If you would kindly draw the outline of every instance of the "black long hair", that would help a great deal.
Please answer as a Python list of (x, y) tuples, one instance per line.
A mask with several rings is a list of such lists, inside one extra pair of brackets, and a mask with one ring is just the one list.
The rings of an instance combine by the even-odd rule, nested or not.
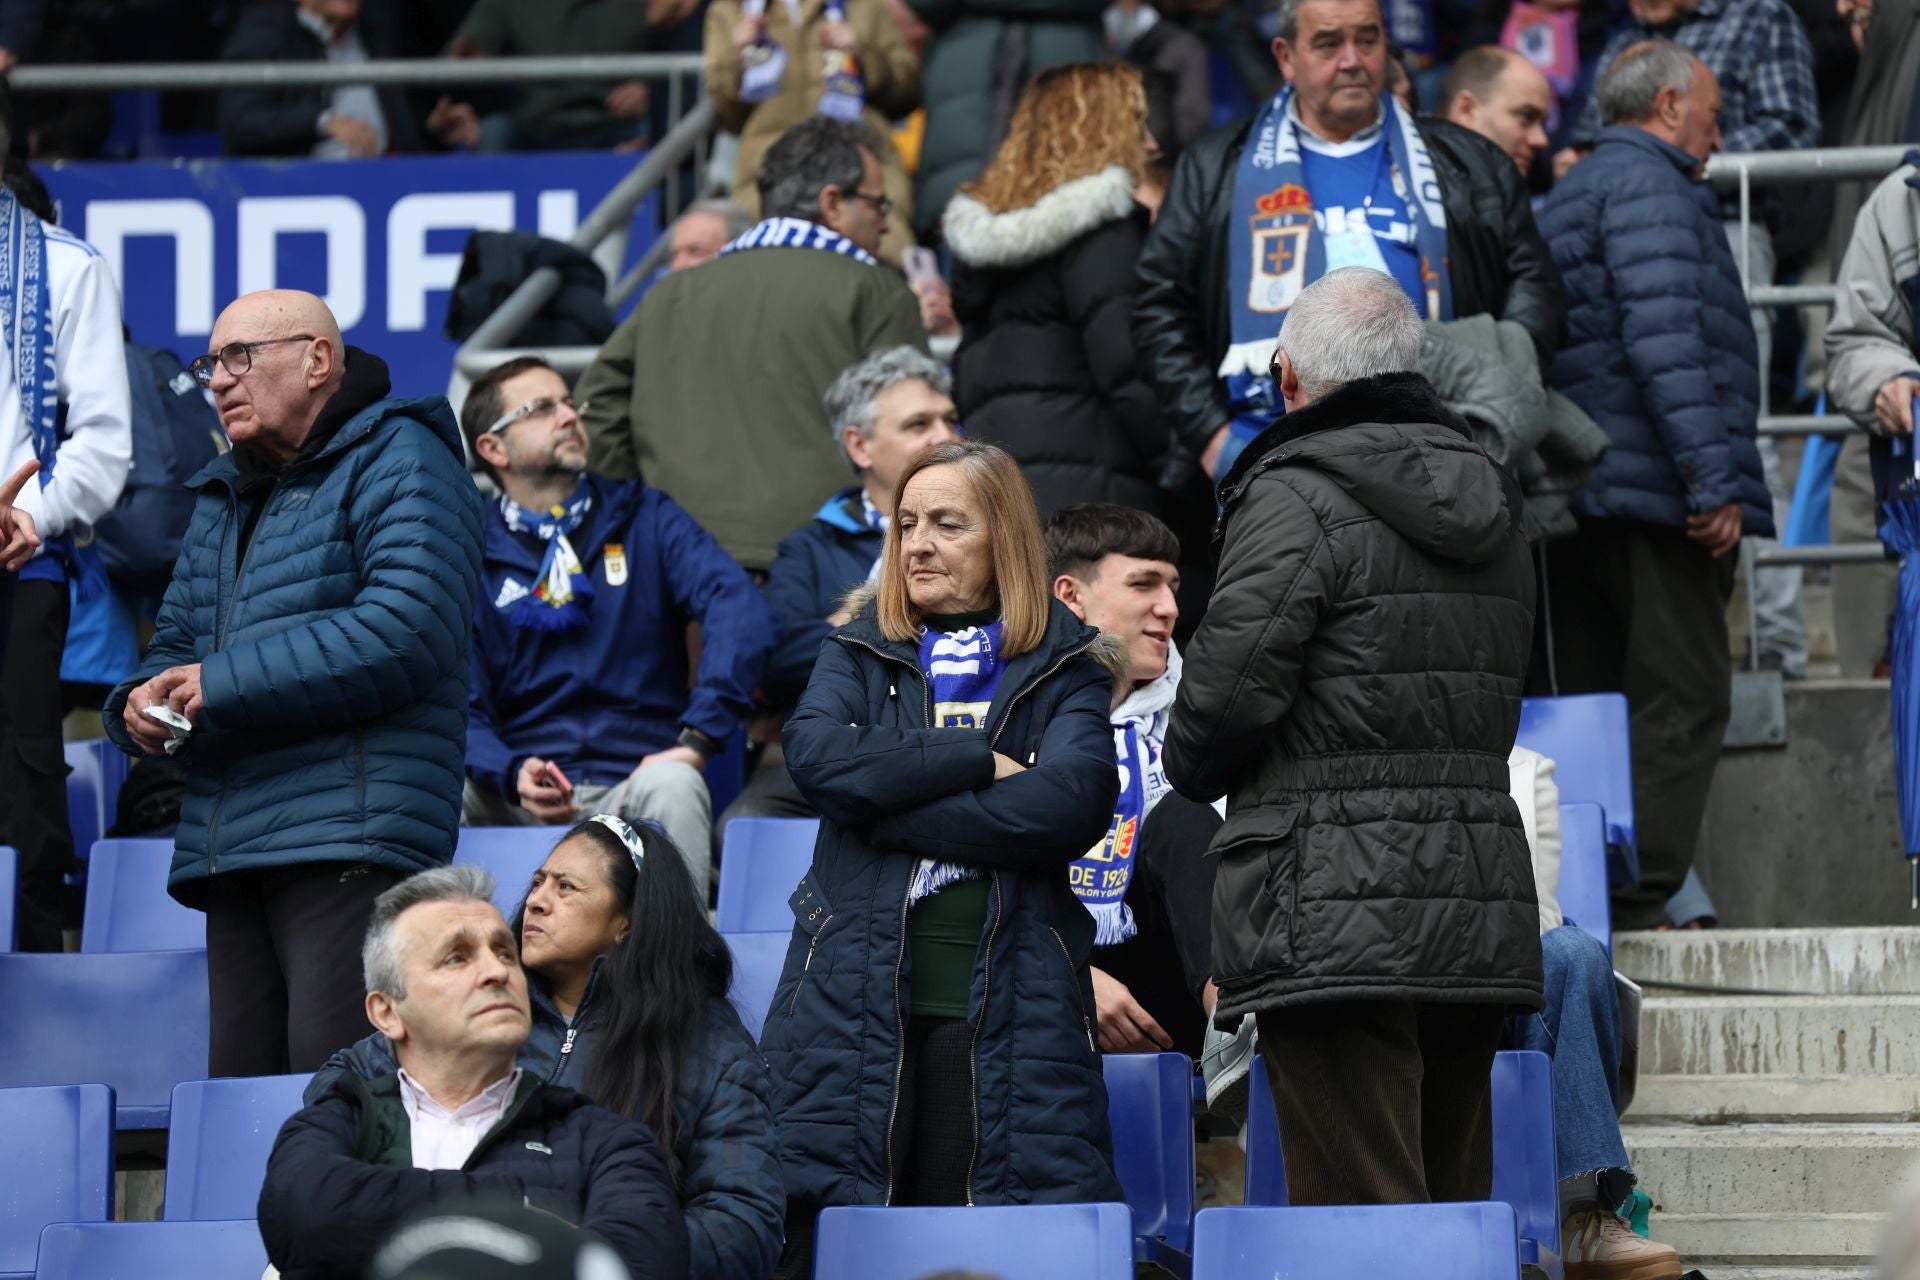
[(583, 1091), (599, 1104), (646, 1124), (657, 1137), (676, 1183), (679, 1172), (674, 1155), (675, 1095), (705, 1039), (709, 1000), (726, 998), (732, 980), (732, 956), (701, 905), (681, 851), (658, 827), (634, 823), (645, 852), (639, 866), (621, 839), (606, 826), (588, 819), (572, 827), (561, 840), (588, 838), (600, 852), (618, 901), (629, 914), (629, 933), (606, 954), (596, 992), (599, 1030)]

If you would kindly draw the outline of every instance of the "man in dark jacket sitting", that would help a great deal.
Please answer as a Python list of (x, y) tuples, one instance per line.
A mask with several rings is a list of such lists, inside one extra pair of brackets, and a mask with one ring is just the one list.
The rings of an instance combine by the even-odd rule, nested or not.
[(344, 1071), (316, 1102), (290, 1117), (274, 1144), (257, 1210), (262, 1239), (283, 1280), (358, 1278), (399, 1220), (434, 1203), (495, 1192), (594, 1231), (611, 1244), (636, 1279), (681, 1280), (687, 1269), (687, 1237), (678, 1199), (658, 1143), (647, 1127), (516, 1068), (516, 1056), (530, 1029), (529, 996), (513, 935), (490, 899), (495, 885), (485, 870), (461, 866), (426, 871), (387, 890), (376, 902), (362, 949), (368, 1019), (395, 1045), (398, 1073), (366, 1081)]
[(1559, 343), (1563, 308), (1560, 285), (1532, 220), (1525, 185), (1499, 147), (1470, 131), (1433, 119), (1416, 120), (1386, 94), (1387, 37), (1378, 0), (1280, 0), (1274, 56), (1289, 84), (1254, 117), (1209, 133), (1183, 153), (1142, 256), (1134, 328), (1147, 379), (1168, 407), (1176, 436), (1213, 478), (1223, 474), (1234, 453), (1282, 412), (1280, 400), (1267, 375), (1275, 331), (1300, 290), (1325, 272), (1349, 265), (1367, 265), (1394, 275), (1426, 320), (1484, 314), (1515, 321), (1528, 330), (1544, 367)]
[(1517, 482), (1494, 464), (1416, 370), (1423, 327), (1401, 288), (1381, 271), (1347, 267), (1303, 289), (1284, 322), (1273, 374), (1289, 412), (1243, 451), (1223, 481), (1221, 566), (1210, 610), (1193, 638), (1165, 743), (1164, 763), (1173, 786), (1196, 801), (1228, 795), (1214, 896), (1215, 1024), (1227, 1029), (1252, 1010), (1282, 1134), (1289, 1192), (1296, 1205), (1485, 1200), (1492, 1184), (1490, 1069), (1508, 1011), (1543, 1006), (1536, 897), (1522, 817), (1508, 792), (1508, 766), (1530, 647), (1535, 589)]
[(1605, 73), (1597, 92), (1608, 123), (1592, 154), (1559, 183), (1542, 208), (1541, 223), (1573, 299), (1568, 342), (1552, 369), (1552, 384), (1593, 417), (1612, 439), (1592, 483), (1573, 497), (1581, 532), (1550, 549), (1548, 575), (1560, 692), (1623, 691), (1629, 700), (1640, 884), (1614, 899), (1615, 928), (1654, 928), (1688, 873), (1730, 707), (1731, 664), (1725, 611), (1740, 537), (1775, 531), (1756, 438), (1760, 375), (1750, 314), (1703, 167), (1719, 143), (1720, 92), (1711, 71), (1670, 41), (1647, 41), (1628, 49)]
[[(475, 615), (473, 695), (467, 735), (465, 821), (475, 825), (566, 824), (597, 808), (662, 826), (684, 857), (704, 903), (709, 879), (712, 809), (704, 768), (740, 727), (774, 640), (774, 624), (749, 575), (669, 496), (638, 481), (617, 482), (586, 473), (587, 437), (565, 382), (543, 359), (521, 356), (476, 379), (462, 409), (462, 424), (472, 449), (504, 492), (489, 508), (480, 602)], [(690, 682), (687, 626), (700, 625), (698, 679)]]

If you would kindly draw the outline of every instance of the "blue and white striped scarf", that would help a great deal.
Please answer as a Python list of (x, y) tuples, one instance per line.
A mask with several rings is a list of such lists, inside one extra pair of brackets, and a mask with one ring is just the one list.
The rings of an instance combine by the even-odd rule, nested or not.
[[(923, 629), (918, 654), (921, 669), (928, 681), (933, 707), (932, 727), (983, 732), (1004, 667), (1000, 657), (1003, 625), (997, 620), (982, 627), (970, 627), (951, 632)], [(911, 905), (956, 882), (979, 877), (980, 872), (974, 867), (922, 858), (916, 866), (908, 895)]]
[(506, 607), (515, 626), (535, 631), (563, 632), (586, 626), (594, 591), (568, 536), (583, 522), (592, 505), (591, 489), (583, 475), (569, 502), (543, 513), (522, 508), (503, 493), (498, 502), (507, 529), (545, 541), (545, 550), (531, 593), (515, 597)]
[(850, 240), (822, 224), (795, 218), (775, 217), (765, 219), (721, 249), (720, 257), (748, 250), (771, 248), (807, 248), (833, 252), (871, 266), (879, 264), (873, 256)]

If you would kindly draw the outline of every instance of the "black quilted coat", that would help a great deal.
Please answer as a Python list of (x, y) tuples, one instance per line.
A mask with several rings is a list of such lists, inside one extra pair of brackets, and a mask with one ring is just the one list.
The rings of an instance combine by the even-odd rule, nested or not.
[(1245, 1012), (1323, 1000), (1366, 998), (1541, 1006), (1541, 962), (1535, 892), (1521, 817), (1508, 791), (1507, 757), (1516, 736), (1535, 594), (1517, 483), (1489, 459), (1419, 374), (1389, 374), (1351, 384), (1285, 418), (1249, 445), (1224, 482), (1220, 571), (1213, 602), (1189, 649), (1164, 753), (1174, 787), (1198, 801), (1228, 795), (1228, 817), (1214, 843), (1221, 859), (1215, 886), (1213, 947), (1221, 1026)]

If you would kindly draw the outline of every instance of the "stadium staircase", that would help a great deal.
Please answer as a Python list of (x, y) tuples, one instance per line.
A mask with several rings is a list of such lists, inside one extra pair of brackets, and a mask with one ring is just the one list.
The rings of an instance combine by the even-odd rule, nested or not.
[(1616, 966), (1645, 987), (1638, 1091), (1622, 1123), (1626, 1144), (1643, 1187), (1654, 1200), (1653, 1232), (1712, 1280), (1868, 1280), (1890, 1194), (1920, 1159), (1920, 927), (1745, 929), (1615, 935)]

